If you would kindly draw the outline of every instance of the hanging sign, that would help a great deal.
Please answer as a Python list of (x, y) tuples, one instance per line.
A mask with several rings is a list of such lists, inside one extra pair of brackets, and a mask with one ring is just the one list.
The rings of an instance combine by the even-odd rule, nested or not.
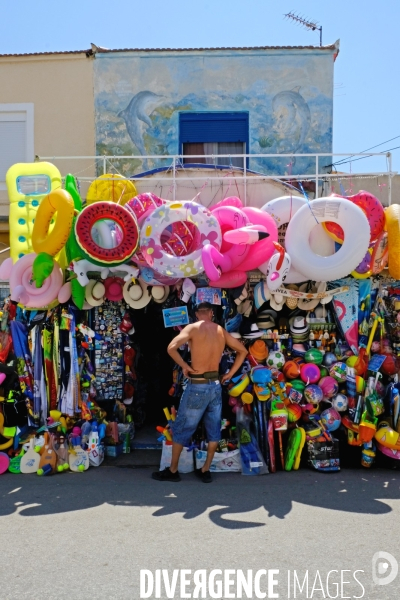
[(221, 288), (215, 288), (207, 287), (205, 288), (198, 288), (196, 292), (196, 303), (197, 305), (203, 302), (208, 302), (215, 305), (221, 305)]
[(379, 371), (379, 370), (383, 363), (386, 359), (386, 355), (382, 355), (376, 354), (371, 359), (368, 364), (368, 370), (375, 372)]
[(164, 326), (166, 328), (170, 327), (186, 325), (189, 323), (189, 319), (188, 315), (187, 306), (181, 306), (179, 307), (175, 307), (163, 310)]

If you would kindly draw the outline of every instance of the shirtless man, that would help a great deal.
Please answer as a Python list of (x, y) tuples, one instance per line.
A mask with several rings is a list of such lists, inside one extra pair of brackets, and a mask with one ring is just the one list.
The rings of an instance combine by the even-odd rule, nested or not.
[[(213, 322), (213, 306), (206, 301), (197, 306), (196, 315), (198, 322), (188, 325), (173, 340), (168, 347), (168, 353), (182, 369), (184, 374), (189, 380), (181, 399), (177, 417), (172, 427), (173, 435), (172, 462), (170, 467), (152, 474), (153, 478), (157, 480), (179, 482), (180, 478), (178, 470), (178, 463), (183, 447), (190, 444), (191, 439), (203, 415), (208, 441), (208, 447), (206, 460), (202, 469), (196, 470), (196, 474), (206, 483), (211, 482), (210, 466), (220, 440), (222, 399), (221, 398), (221, 384), (231, 379), (246, 358), (247, 351), (243, 345), (220, 326)], [(219, 364), (225, 345), (236, 351), (236, 358), (230, 370), (219, 381)], [(185, 343), (189, 344), (191, 355), (191, 367), (184, 361), (177, 350)]]

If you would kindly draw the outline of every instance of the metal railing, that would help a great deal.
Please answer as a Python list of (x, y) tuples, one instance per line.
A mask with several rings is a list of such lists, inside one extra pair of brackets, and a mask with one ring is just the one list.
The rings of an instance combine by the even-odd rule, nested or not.
[[(209, 180), (210, 176), (184, 176), (181, 172), (183, 168), (198, 167), (210, 167), (210, 163), (185, 163), (189, 159), (213, 159), (211, 165), (218, 169), (242, 171), (242, 175), (235, 174), (235, 181), (243, 180), (245, 203), (247, 198), (247, 183), (250, 177), (252, 181), (259, 180), (270, 180), (291, 183), (298, 181), (315, 181), (315, 198), (319, 198), (319, 191), (320, 183), (339, 178), (377, 177), (382, 176), (388, 176), (388, 204), (391, 205), (392, 188), (391, 183), (392, 177), (398, 173), (392, 170), (392, 156), (391, 152), (369, 153), (358, 153), (274, 154), (240, 154), (200, 155), (119, 155), (83, 156), (37, 156), (36, 161), (92, 160), (96, 171), (102, 171), (105, 175), (112, 169), (122, 177), (127, 180), (138, 178), (142, 181), (148, 178), (153, 178), (154, 172), (157, 172), (157, 181), (172, 181), (173, 191), (173, 201), (175, 197), (177, 181), (181, 182), (186, 180), (195, 181), (202, 181)], [(279, 174), (263, 173), (249, 169), (247, 165), (248, 161), (279, 159), (290, 160), (286, 167), (290, 170), (295, 161), (302, 158), (314, 159), (315, 167), (312, 172)], [(322, 172), (321, 169), (327, 169), (334, 166), (333, 157), (348, 157), (350, 163), (362, 157), (380, 157), (386, 160), (386, 169), (373, 172), (353, 172), (349, 173), (337, 172)], [(112, 163), (122, 160), (140, 161), (146, 165), (148, 161), (153, 161), (157, 164), (165, 160), (168, 164), (163, 168), (157, 165), (146, 176), (146, 172), (133, 172), (128, 176), (122, 175)], [(243, 167), (218, 164), (218, 159), (243, 159)], [(93, 181), (96, 177), (79, 176), (80, 181)], [(329, 165), (324, 165), (321, 159), (328, 158), (332, 161)], [(162, 176), (163, 169), (170, 176)], [(181, 173), (177, 178), (177, 169)]]

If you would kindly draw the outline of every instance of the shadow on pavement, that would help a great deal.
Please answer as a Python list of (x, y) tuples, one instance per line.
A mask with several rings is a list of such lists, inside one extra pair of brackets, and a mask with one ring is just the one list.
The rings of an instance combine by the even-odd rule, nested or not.
[(322, 474), (306, 470), (258, 477), (246, 477), (239, 474), (215, 474), (213, 484), (206, 485), (196, 479), (194, 474), (183, 475), (180, 483), (157, 482), (151, 479), (151, 469), (141, 468), (133, 469), (103, 466), (98, 469), (93, 468), (84, 473), (68, 473), (41, 478), (36, 475), (15, 475), (7, 473), (0, 477), (0, 517), (16, 513), (27, 517), (62, 513), (98, 507), (104, 504), (127, 507), (154, 507), (153, 517), (158, 517), (181, 513), (184, 519), (193, 519), (208, 511), (211, 522), (226, 529), (244, 529), (264, 526), (265, 522), (246, 521), (246, 514), (264, 507), (267, 517), (285, 518), (291, 511), (294, 503), (333, 510), (372, 515), (379, 515), (391, 512), (391, 507), (384, 501), (400, 499), (400, 476), (397, 472), (380, 470), (374, 471), (348, 470), (331, 474)]

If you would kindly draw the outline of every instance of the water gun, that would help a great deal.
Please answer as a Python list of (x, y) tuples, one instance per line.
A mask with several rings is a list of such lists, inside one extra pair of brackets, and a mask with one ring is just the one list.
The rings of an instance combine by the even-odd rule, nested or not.
[(167, 427), (157, 426), (156, 425), (156, 429), (159, 433), (163, 434), (158, 439), (158, 441), (163, 441), (172, 442), (172, 437), (170, 432)]
[(166, 406), (163, 410), (169, 425), (171, 425), (175, 420), (175, 415), (176, 413), (175, 410), (173, 414), (171, 414), (171, 413), (167, 407)]

